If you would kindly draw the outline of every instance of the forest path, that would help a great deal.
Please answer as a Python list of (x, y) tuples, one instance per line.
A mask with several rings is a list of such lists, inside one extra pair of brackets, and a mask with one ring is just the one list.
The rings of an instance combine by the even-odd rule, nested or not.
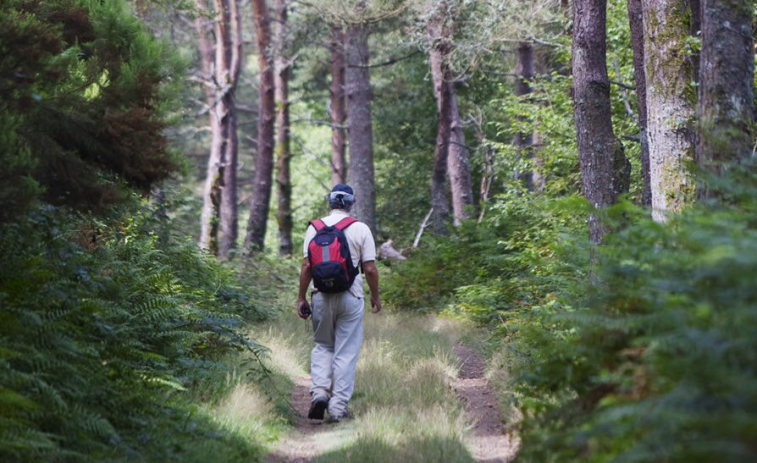
[(379, 317), (366, 317), (366, 337), (357, 376), (356, 392), (350, 407), (357, 418), (334, 425), (306, 418), (310, 403), (310, 377), (301, 373), (291, 378), (295, 382), (289, 401), (296, 414), (291, 421), (293, 428), (282, 438), (273, 444), (265, 461), (269, 463), (438, 463), (506, 463), (514, 459), (518, 446), (517, 436), (506, 433), (495, 392), (485, 377), (486, 363), (477, 351), (459, 342), (461, 327), (458, 322), (430, 317), (383, 314)]
[(460, 371), (457, 378), (453, 382), (453, 387), (459, 398), (463, 403), (467, 414), (474, 423), (473, 434), (470, 445), (474, 457), (478, 462), (495, 463), (506, 463), (511, 461), (515, 458), (519, 445), (519, 439), (511, 432), (506, 432), (501, 417), (500, 407), (494, 391), (485, 377), (486, 364), (480, 354), (475, 350), (460, 343), (456, 343), (454, 348), (460, 363)]

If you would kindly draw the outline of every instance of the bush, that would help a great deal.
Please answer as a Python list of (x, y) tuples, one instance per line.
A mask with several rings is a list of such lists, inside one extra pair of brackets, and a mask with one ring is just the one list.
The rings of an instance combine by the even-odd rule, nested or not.
[(727, 179), (715, 179), (715, 200), (702, 203), (664, 225), (652, 222), (644, 212), (626, 204), (618, 205), (610, 214), (634, 218), (634, 224), (611, 236), (596, 256), (595, 285), (586, 281), (579, 290), (580, 297), (563, 297), (551, 313), (536, 309), (520, 319), (520, 326), (509, 336), (519, 361), (515, 366), (525, 415), (523, 452), (519, 461), (548, 462), (712, 462), (740, 462), (757, 460), (757, 337), (757, 287), (753, 284), (757, 269), (757, 192), (754, 175), (735, 173)]
[[(194, 243), (164, 244), (153, 231), (150, 211), (145, 209), (109, 220), (80, 216), (50, 207), (34, 212), (27, 221), (4, 227), (0, 235), (0, 394), (0, 460), (8, 462), (105, 461), (130, 456), (159, 461), (172, 457), (194, 462), (186, 450), (200, 439), (207, 445), (234, 440), (181, 402), (181, 392), (202, 383), (204, 377), (220, 374), (222, 356), (232, 350), (252, 349), (257, 355), (262, 349), (238, 333), (242, 318), (262, 319), (266, 315), (235, 282), (233, 274), (197, 251)], [(254, 453), (248, 443), (238, 442), (228, 455), (249, 458)]]

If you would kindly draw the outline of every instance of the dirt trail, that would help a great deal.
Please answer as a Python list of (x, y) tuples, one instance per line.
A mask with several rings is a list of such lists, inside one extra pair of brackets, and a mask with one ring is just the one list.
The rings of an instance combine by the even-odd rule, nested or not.
[[(508, 463), (514, 459), (518, 446), (518, 438), (506, 433), (500, 417), (499, 406), (493, 391), (484, 375), (485, 363), (479, 354), (474, 350), (458, 343), (454, 349), (461, 362), (461, 370), (458, 378), (453, 381), (452, 386), (462, 402), (470, 420), (475, 423), (470, 441), (470, 450), (474, 458), (480, 463)], [(302, 376), (297, 379), (291, 398), (291, 404), (297, 413), (294, 432), (287, 437), (278, 442), (273, 452), (267, 456), (266, 463), (310, 463), (314, 458), (347, 442), (354, 431), (349, 425), (335, 427), (324, 422), (310, 420), (306, 417), (310, 404), (310, 376)]]
[(311, 379), (309, 375), (298, 377), (290, 401), (297, 414), (294, 426), (296, 432), (278, 442), (275, 451), (268, 455), (266, 461), (270, 463), (308, 463), (316, 456), (327, 450), (324, 445), (325, 439), (319, 439), (319, 434), (330, 433), (335, 429), (324, 421), (308, 420), (307, 415), (310, 405), (311, 398), (309, 390)]
[(512, 461), (516, 455), (519, 443), (517, 437), (510, 433), (506, 433), (501, 419), (499, 405), (493, 390), (484, 376), (485, 370), (485, 363), (480, 355), (473, 349), (461, 344), (455, 344), (455, 351), (461, 363), (461, 369), (458, 377), (453, 383), (453, 388), (461, 400), (468, 415), (475, 422), (471, 444), (471, 450), (474, 458), (480, 463), (506, 463)]

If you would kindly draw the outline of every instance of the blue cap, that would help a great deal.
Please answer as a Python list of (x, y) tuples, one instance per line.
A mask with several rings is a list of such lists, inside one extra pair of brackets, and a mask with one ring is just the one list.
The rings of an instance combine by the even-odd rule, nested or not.
[(332, 192), (341, 192), (346, 193), (350, 195), (354, 195), (354, 193), (353, 188), (346, 184), (338, 184), (333, 187)]

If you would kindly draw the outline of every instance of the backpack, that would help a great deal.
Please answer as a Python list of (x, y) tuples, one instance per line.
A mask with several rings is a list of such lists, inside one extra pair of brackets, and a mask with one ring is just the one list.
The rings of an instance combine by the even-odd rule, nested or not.
[(349, 290), (359, 272), (353, 263), (344, 230), (358, 220), (352, 217), (348, 217), (332, 226), (327, 226), (320, 218), (309, 223), (316, 229), (316, 235), (310, 242), (308, 246), (308, 256), (314, 285), (317, 290), (324, 293), (339, 293)]

